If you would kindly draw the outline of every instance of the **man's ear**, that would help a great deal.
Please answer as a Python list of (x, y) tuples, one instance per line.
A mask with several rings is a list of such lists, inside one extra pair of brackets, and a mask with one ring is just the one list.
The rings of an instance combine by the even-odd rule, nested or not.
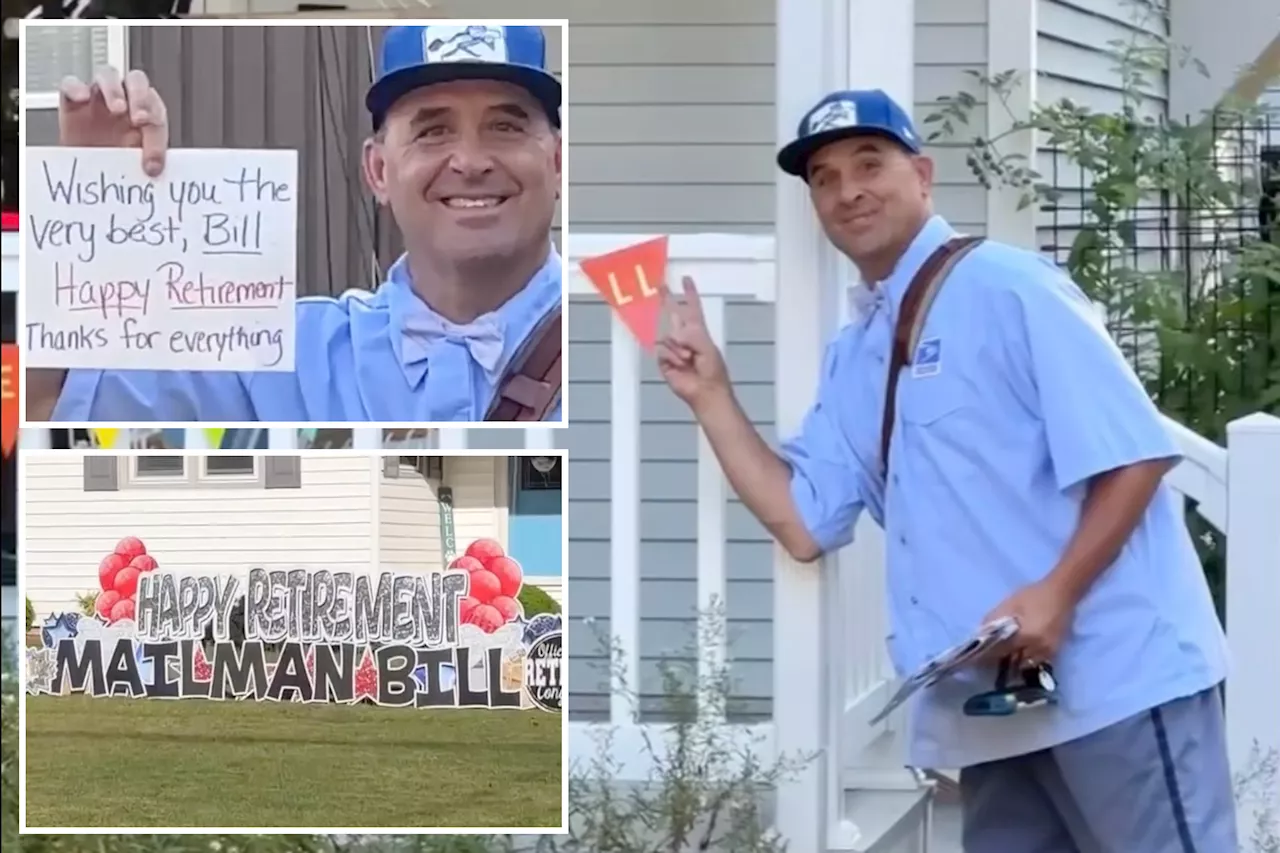
[(387, 202), (387, 171), (382, 142), (375, 136), (365, 140), (362, 153), (362, 168), (366, 182), (378, 203), (384, 206)]
[(555, 135), (555, 142), (554, 163), (556, 179), (556, 198), (560, 201), (562, 181), (562, 136), (558, 131)]
[(927, 192), (932, 188), (934, 177), (934, 162), (931, 157), (924, 155), (917, 155), (913, 157), (913, 164), (917, 173), (923, 189)]

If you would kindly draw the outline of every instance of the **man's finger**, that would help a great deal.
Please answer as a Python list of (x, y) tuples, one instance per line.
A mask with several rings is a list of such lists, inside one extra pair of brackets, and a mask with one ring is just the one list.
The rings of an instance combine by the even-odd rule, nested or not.
[(692, 365), (692, 358), (679, 352), (678, 349), (659, 341), (656, 346), (657, 358), (660, 367), (679, 369), (689, 369)]
[(59, 91), (62, 101), (67, 107), (74, 108), (82, 107), (88, 104), (92, 97), (92, 88), (75, 76), (67, 76), (60, 82)]
[(139, 112), (145, 117), (145, 121), (135, 123), (141, 132), (141, 142), (144, 171), (152, 178), (158, 177), (164, 170), (169, 142), (169, 128), (167, 120), (167, 109), (163, 100), (155, 89), (149, 87)]
[(669, 337), (665, 337), (657, 342), (656, 347), (660, 359), (665, 356), (674, 363), (684, 366), (691, 365), (694, 357), (693, 351), (673, 340)]
[(94, 84), (108, 110), (113, 114), (118, 115), (126, 114), (128, 110), (128, 104), (121, 77), (116, 69), (109, 67), (102, 67), (95, 72)]
[(140, 127), (150, 120), (149, 112), (152, 107), (150, 94), (152, 90), (151, 84), (145, 72), (134, 68), (126, 73), (122, 82), (125, 96), (129, 106), (130, 118), (134, 125)]
[(688, 306), (699, 320), (703, 320), (703, 311), (699, 293), (697, 289), (696, 284), (691, 276), (684, 276), (682, 280), (683, 300), (684, 304)]

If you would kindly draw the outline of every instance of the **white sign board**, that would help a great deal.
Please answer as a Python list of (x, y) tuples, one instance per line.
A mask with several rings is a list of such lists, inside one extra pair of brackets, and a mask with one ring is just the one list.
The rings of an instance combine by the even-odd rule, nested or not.
[(173, 149), (168, 154), (164, 173), (154, 181), (144, 174), (138, 149), (35, 147), (25, 149), (25, 192), (22, 201), (24, 330), (19, 330), (25, 367), (238, 371), (292, 371), (294, 367), (298, 169), (297, 151)]

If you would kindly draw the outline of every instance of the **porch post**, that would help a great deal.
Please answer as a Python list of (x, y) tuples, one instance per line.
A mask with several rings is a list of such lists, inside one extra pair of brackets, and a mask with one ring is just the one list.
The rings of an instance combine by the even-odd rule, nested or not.
[[(1029, 167), (1036, 168), (1037, 144), (1035, 133), (1029, 130), (1010, 133), (1015, 122), (1029, 120), (1036, 105), (1037, 91), (1037, 4), (1020, 0), (987, 0), (987, 75), (992, 76), (1011, 70), (1018, 73), (1018, 83), (1009, 94), (1007, 104), (987, 104), (987, 137), (991, 139), (1003, 137), (1001, 147), (1008, 154), (1020, 154)], [(1037, 250), (1036, 227), (1037, 205), (1020, 206), (1022, 191), (996, 183), (986, 193), (987, 237), (1027, 249)], [(991, 98), (975, 84), (970, 84), (973, 92), (986, 100)]]
[[(830, 809), (828, 732), (829, 702), (829, 668), (824, 640), (827, 622), (823, 601), (823, 568), (794, 563), (782, 548), (775, 546), (773, 629), (773, 729), (778, 755), (793, 759), (810, 758), (797, 778), (778, 785), (775, 825), (794, 853), (818, 853), (825, 850)], [(813, 401), (826, 333), (824, 294), (829, 292), (833, 257), (815, 221), (803, 183), (775, 170), (776, 192), (775, 239), (776, 292), (775, 315), (776, 427), (779, 435), (794, 434)], [(776, 137), (780, 144), (794, 137), (800, 117), (823, 94), (844, 84), (843, 53), (832, 34), (843, 19), (844, 0), (776, 0)]]
[[(1280, 728), (1277, 724), (1274, 699), (1276, 682), (1280, 682), (1280, 631), (1274, 610), (1280, 599), (1280, 531), (1275, 522), (1280, 501), (1280, 418), (1256, 413), (1229, 423), (1227, 430), (1227, 508), (1226, 627), (1232, 659), (1233, 676), (1226, 682), (1226, 718), (1229, 755), (1233, 774), (1259, 771), (1249, 765), (1280, 749)], [(1260, 801), (1240, 801), (1241, 835), (1249, 834), (1257, 824)], [(1263, 790), (1253, 790), (1251, 795), (1266, 795)]]

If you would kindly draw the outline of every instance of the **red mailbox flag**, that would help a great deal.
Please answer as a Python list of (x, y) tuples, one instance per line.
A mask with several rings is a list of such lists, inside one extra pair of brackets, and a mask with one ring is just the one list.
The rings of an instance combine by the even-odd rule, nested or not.
[(2, 347), (2, 370), (0, 370), (0, 432), (0, 448), (7, 457), (12, 451), (17, 439), (19, 420), (19, 405), (18, 396), (19, 390), (18, 345), (5, 343)]
[(584, 259), (579, 263), (583, 271), (644, 348), (651, 351), (655, 347), (662, 304), (662, 290), (665, 281), (668, 256), (668, 238), (664, 236), (593, 258)]

